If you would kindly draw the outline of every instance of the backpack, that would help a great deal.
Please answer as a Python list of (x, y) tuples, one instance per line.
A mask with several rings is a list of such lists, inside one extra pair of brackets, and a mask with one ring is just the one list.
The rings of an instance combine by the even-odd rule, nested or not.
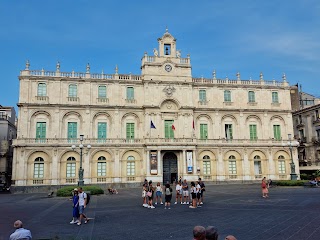
[(165, 193), (167, 195), (171, 195), (171, 193), (170, 188), (166, 188)]
[(88, 205), (90, 201), (90, 194), (86, 193), (87, 196), (86, 201), (86, 205)]

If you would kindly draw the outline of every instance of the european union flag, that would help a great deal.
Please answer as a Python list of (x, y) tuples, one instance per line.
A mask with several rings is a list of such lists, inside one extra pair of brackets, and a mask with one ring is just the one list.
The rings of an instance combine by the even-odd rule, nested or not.
[(151, 119), (150, 128), (152, 128), (156, 129), (155, 125), (153, 123)]

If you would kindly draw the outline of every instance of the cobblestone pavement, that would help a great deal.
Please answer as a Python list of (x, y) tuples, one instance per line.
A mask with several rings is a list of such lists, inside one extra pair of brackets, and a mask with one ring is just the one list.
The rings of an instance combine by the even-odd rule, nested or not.
[(155, 240), (160, 239), (192, 239), (192, 230), (195, 225), (207, 226), (212, 225), (219, 229), (219, 239), (223, 240), (226, 235), (231, 234), (236, 236), (238, 240), (279, 240), (286, 239), (297, 240), (320, 239), (320, 207), (319, 200), (320, 188), (286, 187), (270, 188), (270, 199), (265, 199), (261, 197), (259, 184), (251, 185), (207, 185), (205, 195), (205, 202), (202, 208), (190, 209), (185, 205), (173, 205), (170, 210), (165, 210), (163, 205), (157, 205), (155, 209), (147, 209), (142, 207), (141, 194), (141, 189), (120, 189), (118, 195), (110, 195), (92, 196), (89, 206), (86, 210), (87, 215), (93, 219), (86, 224), (79, 226), (69, 224), (72, 217), (72, 209), (71, 202), (66, 198), (55, 197), (47, 199), (46, 194), (0, 194), (1, 209), (0, 228), (0, 239), (7, 239), (14, 230), (12, 226), (16, 218), (23, 221), (24, 227), (32, 231), (33, 239), (145, 239)]

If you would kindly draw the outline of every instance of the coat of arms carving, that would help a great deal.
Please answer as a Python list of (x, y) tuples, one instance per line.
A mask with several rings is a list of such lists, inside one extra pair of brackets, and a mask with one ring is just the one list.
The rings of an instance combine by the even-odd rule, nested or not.
[(163, 90), (165, 93), (167, 97), (171, 97), (175, 91), (176, 89), (172, 86), (168, 85), (170, 86), (166, 86)]

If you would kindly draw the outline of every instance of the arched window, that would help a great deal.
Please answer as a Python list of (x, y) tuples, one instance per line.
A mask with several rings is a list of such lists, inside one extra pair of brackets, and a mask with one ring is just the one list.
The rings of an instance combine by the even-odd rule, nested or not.
[(134, 176), (135, 174), (135, 160), (134, 162), (135, 158), (133, 156), (129, 156), (127, 159), (127, 176)]
[(261, 161), (261, 157), (259, 155), (255, 155), (257, 156), (254, 156), (254, 169), (255, 175), (260, 175), (262, 174)]
[(72, 178), (76, 177), (76, 164), (75, 160), (76, 161), (75, 157), (70, 157), (67, 159), (67, 163), (66, 176), (68, 178)]
[(39, 157), (34, 160), (34, 178), (38, 179), (39, 178), (44, 178), (44, 159), (40, 157)]
[(105, 176), (106, 176), (106, 158), (104, 156), (100, 156), (98, 159), (97, 168), (97, 175), (98, 177)]
[(234, 155), (230, 155), (229, 158), (229, 174), (232, 175), (236, 175), (237, 173), (236, 158)]
[(286, 172), (285, 163), (285, 159), (283, 155), (280, 155), (278, 158), (278, 164), (279, 170), (279, 174), (285, 174)]
[(203, 158), (203, 174), (206, 175), (210, 175), (211, 173), (211, 166), (210, 157), (207, 155), (206, 154)]
[(46, 83), (38, 83), (37, 96), (47, 96), (47, 87)]

